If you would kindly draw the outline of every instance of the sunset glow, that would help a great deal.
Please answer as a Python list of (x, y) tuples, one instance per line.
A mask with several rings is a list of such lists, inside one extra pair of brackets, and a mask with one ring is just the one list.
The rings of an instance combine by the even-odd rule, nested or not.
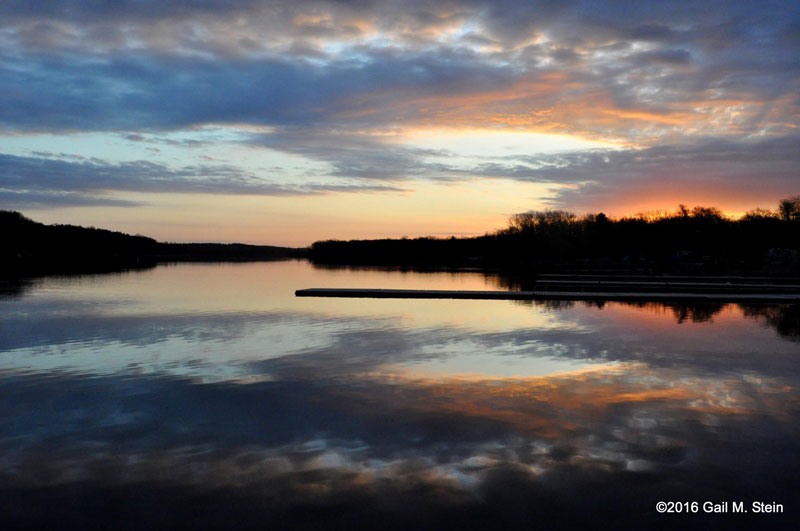
[(44, 222), (101, 226), (170, 241), (225, 241), (304, 246), (321, 239), (472, 235), (503, 228), (509, 215), (533, 209), (555, 208), (620, 216), (692, 205), (716, 206), (733, 217), (756, 207), (774, 208), (780, 198), (798, 193), (800, 72), (796, 58), (800, 9), (790, 2), (704, 4), (560, 2), (555, 3), (456, 1), (443, 3), (375, 1), (361, 3), (252, 1), (179, 3), (143, 1), (138, 9), (78, 0), (39, 7), (36, 2), (6, 2), (0, 9), (0, 206)]

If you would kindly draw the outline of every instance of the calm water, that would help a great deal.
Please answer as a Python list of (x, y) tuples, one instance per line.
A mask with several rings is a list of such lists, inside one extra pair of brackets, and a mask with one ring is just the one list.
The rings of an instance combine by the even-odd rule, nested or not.
[[(294, 290), (313, 286), (500, 290), (504, 280), (475, 273), (415, 273), (316, 269), (303, 261), (249, 264), (184, 264), (128, 273), (45, 279), (4, 287), (0, 299), (0, 518), (3, 528), (213, 528), (470, 529), (606, 527), (794, 528), (800, 510), (800, 309), (786, 305), (529, 304), (511, 301), (327, 299), (294, 298)], [(699, 514), (657, 514), (659, 500), (700, 502)], [(743, 502), (748, 514), (702, 514), (705, 502)], [(753, 501), (783, 504), (783, 514), (751, 514)]]

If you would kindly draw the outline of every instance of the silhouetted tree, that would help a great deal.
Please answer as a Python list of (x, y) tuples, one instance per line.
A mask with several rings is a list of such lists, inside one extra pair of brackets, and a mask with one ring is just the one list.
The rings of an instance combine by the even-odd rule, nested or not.
[(575, 214), (571, 212), (560, 210), (547, 210), (543, 211), (530, 211), (512, 215), (509, 219), (509, 228), (513, 232), (545, 231), (557, 227), (562, 229), (574, 223), (577, 219)]
[(709, 207), (697, 206), (692, 209), (691, 214), (692, 218), (700, 218), (708, 220), (720, 220), (725, 217), (719, 209), (715, 207)]
[(800, 195), (795, 196), (786, 198), (780, 201), (778, 209), (780, 217), (785, 221), (800, 221)]
[(759, 208), (755, 208), (746, 212), (746, 214), (742, 217), (742, 221), (752, 221), (768, 219), (773, 219), (779, 216), (775, 212), (768, 209)]

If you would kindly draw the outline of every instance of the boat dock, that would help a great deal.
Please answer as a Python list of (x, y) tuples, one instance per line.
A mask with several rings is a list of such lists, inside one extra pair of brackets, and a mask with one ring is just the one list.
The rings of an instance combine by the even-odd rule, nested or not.
[(424, 290), (402, 289), (351, 289), (329, 288), (312, 288), (295, 291), (295, 295), (299, 297), (338, 297), (361, 298), (383, 298), (446, 299), (496, 299), (529, 300), (534, 299), (534, 292), (530, 291), (480, 291), (458, 290)]
[(629, 276), (621, 277), (598, 275), (542, 275), (536, 280), (534, 292), (537, 298), (563, 299), (644, 300), (674, 300), (764, 302), (771, 301), (787, 302), (800, 301), (800, 279), (792, 278), (743, 277)]
[(433, 290), (346, 288), (316, 288), (296, 290), (295, 295), (299, 297), (393, 298), (436, 299), (555, 300), (621, 300), (707, 302), (772, 302), (794, 303), (800, 302), (800, 279), (794, 278), (740, 277), (671, 277), (587, 275), (539, 275), (532, 291), (507, 291)]

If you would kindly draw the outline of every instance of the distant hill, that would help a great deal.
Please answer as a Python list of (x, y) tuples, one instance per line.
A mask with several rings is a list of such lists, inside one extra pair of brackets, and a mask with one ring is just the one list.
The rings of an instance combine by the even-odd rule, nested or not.
[(160, 262), (181, 261), (249, 261), (282, 259), (302, 256), (304, 250), (284, 247), (237, 244), (202, 243), (191, 244), (163, 243), (146, 236), (127, 234), (109, 230), (68, 225), (47, 225), (32, 220), (15, 211), (0, 211), (0, 274), (11, 276), (58, 273), (110, 271), (123, 269), (152, 267)]

